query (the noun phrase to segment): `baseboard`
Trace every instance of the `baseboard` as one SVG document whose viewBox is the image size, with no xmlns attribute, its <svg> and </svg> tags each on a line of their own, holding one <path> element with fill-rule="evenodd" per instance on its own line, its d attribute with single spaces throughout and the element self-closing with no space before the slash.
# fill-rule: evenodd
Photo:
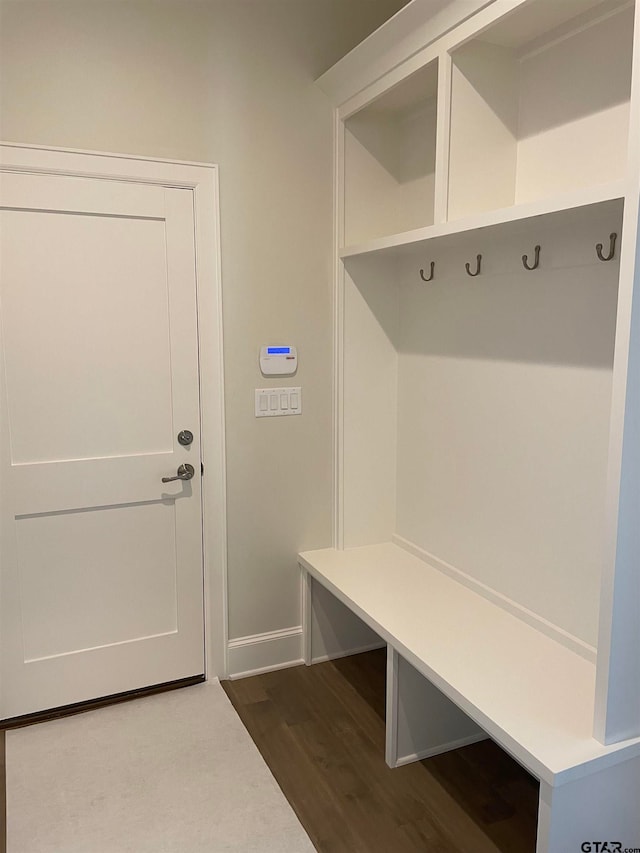
<svg viewBox="0 0 640 853">
<path fill-rule="evenodd" d="M 280 669 L 303 664 L 302 651 L 302 626 L 296 626 L 291 628 L 238 638 L 229 641 L 227 649 L 228 661 L 228 679 L 233 680 Z"/>
<path fill-rule="evenodd" d="M 453 566 L 432 555 L 410 541 L 396 534 L 392 538 L 393 543 L 429 565 L 471 589 L 488 600 L 524 621 L 532 627 L 578 654 L 592 663 L 596 662 L 597 652 L 595 648 L 515 601 Z"/>
<path fill-rule="evenodd" d="M 233 639 L 228 642 L 228 679 L 235 680 L 303 664 L 302 647 L 303 634 L 301 625 L 291 628 Z M 386 644 L 379 642 L 312 658 L 313 664 L 358 654 L 380 648 L 384 648 Z"/>
<path fill-rule="evenodd" d="M 311 663 L 314 664 L 325 662 L 359 654 L 382 648 L 386 648 L 386 643 L 382 642 L 378 642 L 347 650 L 343 650 L 330 654 L 326 654 L 311 658 Z"/>
<path fill-rule="evenodd" d="M 488 739 L 487 735 L 483 733 L 479 733 L 444 744 L 398 758 L 394 767 L 399 767 L 422 760 L 475 743 Z"/>
</svg>

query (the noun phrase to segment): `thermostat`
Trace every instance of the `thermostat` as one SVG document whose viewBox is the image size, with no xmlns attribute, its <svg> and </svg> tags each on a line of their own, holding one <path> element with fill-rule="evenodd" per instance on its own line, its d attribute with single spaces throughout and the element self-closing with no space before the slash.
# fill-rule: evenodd
<svg viewBox="0 0 640 853">
<path fill-rule="evenodd" d="M 267 346 L 262 346 L 260 352 L 260 367 L 263 375 L 287 375 L 294 374 L 297 369 L 297 351 L 295 346 L 285 345 L 269 345 Z"/>
</svg>

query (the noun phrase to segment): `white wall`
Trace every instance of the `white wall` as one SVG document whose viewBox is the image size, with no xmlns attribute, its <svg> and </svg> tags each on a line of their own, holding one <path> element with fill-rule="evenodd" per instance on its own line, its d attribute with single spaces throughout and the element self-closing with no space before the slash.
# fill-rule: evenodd
<svg viewBox="0 0 640 853">
<path fill-rule="evenodd" d="M 396 534 L 593 649 L 597 643 L 599 592 L 603 558 L 605 493 L 619 264 L 599 262 L 593 248 L 603 234 L 621 231 L 621 209 L 587 221 L 539 222 L 518 234 L 501 234 L 488 229 L 477 236 L 477 246 L 455 247 L 435 254 L 437 276 L 427 288 L 419 279 L 415 262 L 406 262 L 400 305 Z M 542 245 L 541 268 L 535 273 L 524 270 L 520 257 L 532 253 L 534 239 Z M 472 260 L 476 250 L 483 253 L 482 276 L 475 281 L 465 273 L 464 260 Z"/>
<path fill-rule="evenodd" d="M 0 7 L 0 136 L 3 140 L 220 163 L 227 418 L 230 636 L 235 638 L 287 628 L 300 623 L 296 551 L 331 544 L 331 361 L 332 118 L 329 103 L 311 81 L 403 4 L 403 0 L 44 0 L 2 0 Z M 300 367 L 295 383 L 303 386 L 304 414 L 298 418 L 256 420 L 253 415 L 253 388 L 270 384 L 260 377 L 256 356 L 260 344 L 281 341 L 298 345 Z"/>
</svg>

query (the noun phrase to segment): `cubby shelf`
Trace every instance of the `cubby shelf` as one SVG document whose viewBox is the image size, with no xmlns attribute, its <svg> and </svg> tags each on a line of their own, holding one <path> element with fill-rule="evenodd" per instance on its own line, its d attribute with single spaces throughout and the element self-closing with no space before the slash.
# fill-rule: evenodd
<svg viewBox="0 0 640 853">
<path fill-rule="evenodd" d="M 600 218 L 610 212 L 618 212 L 625 195 L 625 181 L 617 181 L 563 194 L 556 197 L 481 213 L 454 221 L 429 226 L 372 240 L 343 248 L 339 254 L 343 260 L 377 254 L 409 256 L 427 248 L 431 251 L 444 243 L 450 245 L 467 240 L 470 234 L 486 229 L 499 228 L 502 234 L 516 233 L 538 218 L 545 218 L 548 225 L 557 220 L 578 223 L 595 217 Z"/>
<path fill-rule="evenodd" d="M 633 5 L 619 0 L 564 2 L 533 1 L 515 8 L 453 49 L 448 181 L 448 218 L 457 219 L 512 204 L 517 205 L 623 178 L 626 167 L 633 40 Z"/>
<path fill-rule="evenodd" d="M 345 185 L 344 227 L 347 241 L 355 241 L 379 237 L 393 231 L 431 224 L 435 221 L 435 180 L 436 166 L 438 65 L 437 61 L 429 64 L 345 121 L 344 153 L 345 165 L 344 175 Z"/>
</svg>

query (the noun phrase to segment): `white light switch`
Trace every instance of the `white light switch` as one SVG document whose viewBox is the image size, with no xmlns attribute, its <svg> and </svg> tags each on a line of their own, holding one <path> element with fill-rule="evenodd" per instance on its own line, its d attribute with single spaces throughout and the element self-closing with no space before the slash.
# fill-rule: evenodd
<svg viewBox="0 0 640 853">
<path fill-rule="evenodd" d="M 294 387 L 292 388 L 277 388 L 255 389 L 255 417 L 267 417 L 291 415 L 298 415 L 302 413 L 301 387 Z"/>
</svg>

